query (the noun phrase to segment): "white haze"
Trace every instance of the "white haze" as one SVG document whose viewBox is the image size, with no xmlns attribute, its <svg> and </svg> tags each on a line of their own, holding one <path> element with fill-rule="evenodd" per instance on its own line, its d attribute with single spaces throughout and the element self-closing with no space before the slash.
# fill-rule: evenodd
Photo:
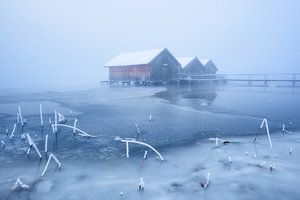
<svg viewBox="0 0 300 200">
<path fill-rule="evenodd" d="M 120 52 L 166 47 L 177 56 L 195 56 L 213 59 L 221 73 L 299 72 L 300 58 L 300 1 L 238 1 L 234 0 L 228 1 L 207 1 L 189 0 L 185 1 L 163 0 L 142 1 L 138 0 L 82 1 L 11 1 L 0 1 L 0 69 L 1 73 L 0 82 L 0 87 L 49 87 L 87 85 L 96 85 L 99 81 L 108 79 L 107 70 L 102 68 L 103 64 Z"/>
</svg>

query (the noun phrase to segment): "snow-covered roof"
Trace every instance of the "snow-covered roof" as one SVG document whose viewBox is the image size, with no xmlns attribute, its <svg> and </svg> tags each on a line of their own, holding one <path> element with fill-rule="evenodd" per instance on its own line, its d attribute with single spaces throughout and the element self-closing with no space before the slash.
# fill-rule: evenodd
<svg viewBox="0 0 300 200">
<path fill-rule="evenodd" d="M 182 68 L 185 68 L 190 62 L 196 58 L 197 57 L 179 57 L 177 58 L 176 58 L 179 62 L 181 64 Z"/>
<path fill-rule="evenodd" d="M 155 49 L 143 51 L 129 52 L 122 53 L 118 55 L 108 62 L 104 64 L 105 67 L 116 66 L 126 66 L 137 65 L 148 64 L 158 55 L 166 48 L 161 48 L 159 49 Z"/>
<path fill-rule="evenodd" d="M 205 66 L 210 60 L 211 59 L 200 59 L 198 60 L 202 63 L 201 64 Z"/>
<path fill-rule="evenodd" d="M 212 61 L 211 59 L 199 59 L 199 60 L 207 69 L 209 67 L 211 70 L 212 68 L 216 71 L 218 71 L 218 69 Z M 207 65 L 210 61 L 211 65 L 207 66 Z"/>
</svg>

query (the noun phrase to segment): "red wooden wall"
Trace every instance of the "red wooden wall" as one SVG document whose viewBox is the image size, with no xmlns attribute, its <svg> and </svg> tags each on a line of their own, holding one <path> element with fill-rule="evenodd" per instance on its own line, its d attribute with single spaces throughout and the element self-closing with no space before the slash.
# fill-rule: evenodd
<svg viewBox="0 0 300 200">
<path fill-rule="evenodd" d="M 125 66 L 111 67 L 109 68 L 109 72 L 110 80 L 129 81 L 145 81 L 150 80 L 150 65 L 141 65 L 137 66 Z"/>
</svg>

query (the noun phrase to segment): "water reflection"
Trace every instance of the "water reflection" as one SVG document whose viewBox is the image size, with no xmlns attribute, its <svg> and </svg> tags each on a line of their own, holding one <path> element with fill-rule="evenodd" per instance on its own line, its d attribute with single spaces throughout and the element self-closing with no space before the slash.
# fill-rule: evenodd
<svg viewBox="0 0 300 200">
<path fill-rule="evenodd" d="M 210 105 L 214 102 L 218 95 L 217 96 L 216 88 L 213 86 L 202 87 L 198 86 L 193 86 L 195 87 L 167 87 L 167 90 L 156 93 L 155 96 L 166 100 L 170 102 L 169 103 L 178 105 L 191 107 L 195 109 L 202 109 L 206 106 Z"/>
</svg>

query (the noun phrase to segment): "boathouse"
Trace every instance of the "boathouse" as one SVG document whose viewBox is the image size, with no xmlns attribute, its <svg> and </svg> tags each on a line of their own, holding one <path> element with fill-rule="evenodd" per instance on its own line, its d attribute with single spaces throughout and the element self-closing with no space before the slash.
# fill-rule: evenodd
<svg viewBox="0 0 300 200">
<path fill-rule="evenodd" d="M 218 69 L 211 59 L 199 59 L 199 60 L 201 63 L 205 68 L 205 74 L 217 74 L 215 73 L 219 70 Z"/>
<path fill-rule="evenodd" d="M 201 75 L 206 74 L 206 68 L 204 66 L 197 57 L 178 57 L 177 59 L 181 65 L 182 67 L 181 73 L 187 75 Z"/>
<path fill-rule="evenodd" d="M 118 55 L 104 65 L 104 67 L 109 68 L 109 81 L 123 81 L 146 82 L 169 82 L 178 78 L 181 68 L 180 64 L 174 56 L 170 53 L 168 49 L 163 48 L 161 49 L 157 49 L 142 51 L 122 53 Z"/>
</svg>

